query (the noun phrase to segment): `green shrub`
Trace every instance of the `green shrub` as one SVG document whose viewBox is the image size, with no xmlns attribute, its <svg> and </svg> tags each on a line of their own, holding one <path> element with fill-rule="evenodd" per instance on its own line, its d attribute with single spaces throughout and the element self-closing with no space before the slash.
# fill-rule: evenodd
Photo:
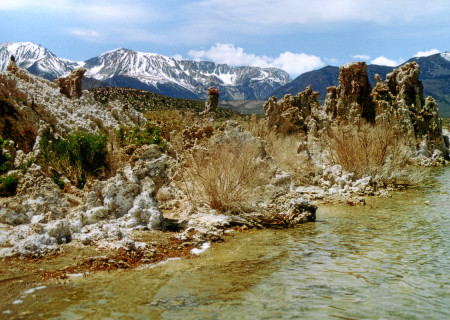
<svg viewBox="0 0 450 320">
<path fill-rule="evenodd" d="M 23 173 L 26 173 L 28 169 L 29 168 L 30 168 L 32 164 L 36 162 L 34 157 L 32 157 L 28 159 L 27 158 L 26 162 L 21 163 L 18 167 Z"/>
<path fill-rule="evenodd" d="M 138 126 L 130 127 L 121 126 L 117 131 L 117 136 L 122 146 L 131 145 L 141 146 L 144 145 L 154 144 L 158 145 L 161 151 L 165 151 L 166 147 L 166 142 L 163 138 L 161 134 L 161 130 L 159 127 L 151 125 L 150 123 L 147 123 L 144 129 Z"/>
<path fill-rule="evenodd" d="M 54 176 L 53 177 L 53 182 L 54 180 L 55 184 L 57 184 L 60 189 L 63 189 L 64 187 L 64 181 L 62 180 L 60 175 L 56 175 Z"/>
<path fill-rule="evenodd" d="M 83 187 L 89 176 L 95 176 L 98 172 L 105 164 L 106 157 L 107 153 L 106 148 L 107 137 L 103 134 L 93 134 L 80 131 L 75 131 L 64 139 L 50 141 L 48 137 L 43 137 L 40 141 L 41 154 L 40 157 L 41 163 L 45 166 L 52 166 L 58 173 L 67 177 L 80 188 Z"/>
<path fill-rule="evenodd" d="M 18 177 L 17 173 L 12 173 L 1 179 L 1 182 L 3 186 L 3 189 L 7 191 L 8 193 L 12 195 L 15 194 L 17 188 L 18 182 Z"/>
</svg>

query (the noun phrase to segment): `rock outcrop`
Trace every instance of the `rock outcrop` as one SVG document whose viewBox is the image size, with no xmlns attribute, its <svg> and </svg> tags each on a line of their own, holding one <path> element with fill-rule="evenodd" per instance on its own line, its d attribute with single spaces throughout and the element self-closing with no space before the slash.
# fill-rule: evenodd
<svg viewBox="0 0 450 320">
<path fill-rule="evenodd" d="M 144 124 L 146 120 L 142 115 L 132 108 L 122 111 L 122 106 L 117 102 L 113 101 L 105 105 L 98 104 L 90 93 L 86 91 L 77 99 L 71 99 L 61 94 L 58 85 L 42 78 L 34 76 L 19 67 L 15 72 L 0 72 L 0 122 L 0 136 L 14 140 L 18 147 L 27 153 L 33 150 L 37 138 L 41 136 L 51 128 L 52 133 L 63 137 L 74 130 L 79 130 L 94 133 L 101 128 L 112 134 L 121 124 L 128 125 Z"/>
<path fill-rule="evenodd" d="M 206 114 L 213 113 L 216 111 L 219 101 L 219 98 L 220 94 L 219 90 L 214 87 L 210 87 L 208 90 L 208 96 L 205 102 L 205 110 L 201 113 L 202 115 Z"/>
<path fill-rule="evenodd" d="M 158 191 L 166 177 L 166 170 L 170 158 L 160 152 L 156 145 L 148 145 L 136 149 L 125 166 L 114 176 L 105 181 L 92 180 L 83 191 L 75 189 L 64 192 L 58 187 L 52 179 L 45 175 L 39 166 L 33 165 L 20 179 L 19 185 L 16 196 L 0 199 L 0 256 L 20 253 L 25 254 L 38 254 L 57 249 L 57 245 L 75 239 L 79 240 L 83 243 L 90 243 L 106 239 L 115 241 L 127 239 L 129 232 L 135 229 L 159 229 L 164 220 L 156 201 L 153 197 Z"/>
<path fill-rule="evenodd" d="M 12 73 L 14 74 L 18 69 L 18 68 L 16 64 L 15 57 L 12 55 L 11 54 L 10 60 L 7 66 L 7 70 Z"/>
<path fill-rule="evenodd" d="M 56 79 L 54 82 L 59 85 L 60 89 L 60 93 L 64 95 L 69 98 L 80 98 L 82 94 L 82 79 L 87 69 L 82 68 L 78 68 L 71 71 L 70 75 Z"/>
<path fill-rule="evenodd" d="M 63 181 L 64 193 L 48 173 L 37 165 L 28 166 L 41 153 L 39 141 L 42 137 L 57 138 L 64 137 L 75 130 L 94 133 L 101 129 L 109 136 L 113 136 L 120 125 L 135 126 L 146 122 L 145 118 L 132 108 L 124 110 L 119 102 L 111 102 L 105 105 L 99 105 L 88 91 L 81 92 L 80 80 L 83 71 L 73 73 L 73 76 L 61 82 L 67 84 L 64 95 L 57 84 L 32 75 L 26 71 L 15 67 L 12 60 L 9 72 L 0 72 L 0 137 L 13 140 L 7 151 L 12 164 L 21 170 L 9 171 L 8 174 L 16 174 L 18 178 L 18 186 L 15 196 L 0 198 L 0 255 L 45 253 L 46 251 L 56 249 L 58 244 L 78 238 L 88 238 L 93 241 L 112 238 L 126 238 L 127 231 L 137 227 L 158 228 L 163 219 L 153 197 L 164 179 L 168 156 L 161 154 L 156 146 L 137 148 L 129 159 L 129 165 L 107 181 L 99 181 L 80 190 Z M 65 94 L 77 96 L 77 99 L 68 98 Z M 92 195 L 93 190 L 98 190 L 96 194 Z"/>
<path fill-rule="evenodd" d="M 319 92 L 314 92 L 309 85 L 304 91 L 295 96 L 289 95 L 284 96 L 280 101 L 277 101 L 276 97 L 272 97 L 263 105 L 268 122 L 268 126 L 273 129 L 278 133 L 283 134 L 288 134 L 300 131 L 307 132 L 310 120 L 315 118 L 320 112 L 320 106 L 318 102 Z"/>
<path fill-rule="evenodd" d="M 423 86 L 419 80 L 420 68 L 418 64 L 414 62 L 408 63 L 388 74 L 385 81 L 376 75 L 376 85 L 372 90 L 367 73 L 367 65 L 363 62 L 354 62 L 340 67 L 339 86 L 327 88 L 327 95 L 323 108 L 318 103 L 319 92 L 313 92 L 309 86 L 295 97 L 287 95 L 278 102 L 274 96 L 265 103 L 264 107 L 268 125 L 279 133 L 286 134 L 298 132 L 304 132 L 315 136 L 318 131 L 325 129 L 332 123 L 341 123 L 356 124 L 362 121 L 373 123 L 386 122 L 398 127 L 401 132 L 417 144 L 419 153 L 429 157 L 442 158 L 449 158 L 448 144 L 442 133 L 442 125 L 439 115 L 437 102 L 431 97 L 424 99 Z"/>
<path fill-rule="evenodd" d="M 442 132 L 442 121 L 439 116 L 439 109 L 437 104 L 432 97 L 424 98 L 422 82 L 419 81 L 420 67 L 417 63 L 413 62 L 404 65 L 390 73 L 386 76 L 386 81 L 382 82 L 378 75 L 377 79 L 377 84 L 371 94 L 375 104 L 376 116 L 377 121 L 387 121 L 402 128 L 404 133 L 417 141 L 419 145 L 422 141 L 425 145 L 426 153 L 438 155 L 434 153 L 437 151 L 441 157 L 449 158 L 448 146 L 445 142 Z"/>
<path fill-rule="evenodd" d="M 369 122 L 375 122 L 375 113 L 373 101 L 370 95 L 371 91 L 371 87 L 367 73 L 367 66 L 365 62 L 355 62 L 340 67 L 339 82 L 338 92 L 339 92 L 337 105 L 336 106 L 336 115 L 339 120 L 356 121 L 360 119 L 364 119 Z"/>
</svg>

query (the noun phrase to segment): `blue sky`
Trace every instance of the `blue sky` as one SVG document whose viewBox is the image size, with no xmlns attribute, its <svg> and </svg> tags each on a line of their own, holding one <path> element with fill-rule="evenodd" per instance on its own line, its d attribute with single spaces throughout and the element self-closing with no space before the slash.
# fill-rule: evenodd
<svg viewBox="0 0 450 320">
<path fill-rule="evenodd" d="M 397 65 L 414 56 L 440 52 L 450 51 L 450 0 L 308 0 L 164 0 L 160 1 L 128 0 L 0 0 L 0 43 L 11 41 L 27 41 L 43 45 L 58 56 L 74 60 L 85 60 L 98 55 L 105 51 L 123 47 L 139 51 L 159 53 L 168 56 L 186 59 L 199 59 L 234 65 L 271 66 L 284 69 L 293 76 L 328 65 L 342 65 L 350 61 L 362 60 L 372 63 L 387 65 Z"/>
</svg>

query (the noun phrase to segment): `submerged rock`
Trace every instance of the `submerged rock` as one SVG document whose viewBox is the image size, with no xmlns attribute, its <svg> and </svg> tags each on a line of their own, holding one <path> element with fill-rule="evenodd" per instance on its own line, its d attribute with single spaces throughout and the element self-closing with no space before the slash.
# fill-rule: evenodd
<svg viewBox="0 0 450 320">
<path fill-rule="evenodd" d="M 259 216 L 257 220 L 259 224 L 265 227 L 276 228 L 281 228 L 290 227 L 299 224 L 309 222 L 313 222 L 316 220 L 316 216 L 317 206 L 311 202 L 302 198 L 292 199 L 287 205 L 283 205 L 288 208 L 287 209 L 278 213 Z"/>
</svg>

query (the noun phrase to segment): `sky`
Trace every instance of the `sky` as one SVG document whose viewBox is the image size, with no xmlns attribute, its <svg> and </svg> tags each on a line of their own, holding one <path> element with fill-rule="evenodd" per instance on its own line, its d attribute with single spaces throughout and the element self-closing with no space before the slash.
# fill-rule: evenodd
<svg viewBox="0 0 450 320">
<path fill-rule="evenodd" d="M 180 59 L 205 60 L 237 66 L 244 65 L 281 68 L 289 73 L 293 78 L 303 73 L 329 65 L 339 66 L 351 61 L 364 61 L 374 64 L 396 66 L 414 56 L 424 56 L 435 53 L 450 51 L 450 0 L 222 0 L 150 0 L 0 0 L 0 43 L 26 41 L 42 45 L 60 57 L 80 61 L 94 57 L 106 51 L 122 47 L 138 51 L 156 53 Z"/>
</svg>

